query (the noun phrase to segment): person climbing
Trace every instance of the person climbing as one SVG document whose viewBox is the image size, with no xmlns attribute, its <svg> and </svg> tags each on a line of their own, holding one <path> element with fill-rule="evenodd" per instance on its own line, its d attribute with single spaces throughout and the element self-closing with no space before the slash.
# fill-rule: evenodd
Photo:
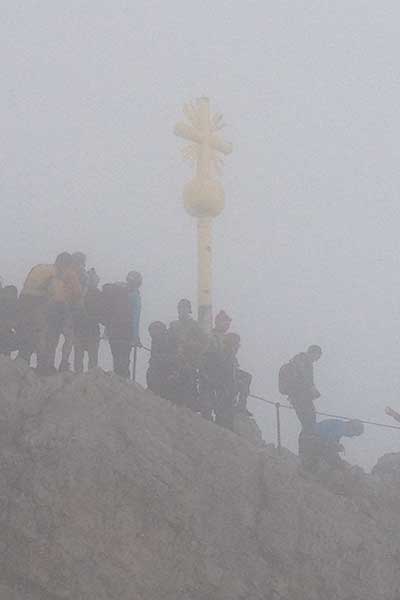
<svg viewBox="0 0 400 600">
<path fill-rule="evenodd" d="M 311 345 L 306 352 L 299 353 L 288 363 L 282 366 L 279 373 L 279 389 L 282 394 L 287 396 L 294 409 L 301 424 L 304 432 L 312 432 L 316 422 L 316 414 L 314 401 L 320 397 L 320 393 L 315 386 L 314 381 L 314 363 L 318 361 L 322 355 L 322 351 L 320 347 L 316 345 Z"/>
<path fill-rule="evenodd" d="M 364 426 L 362 422 L 356 419 L 347 421 L 336 419 L 325 419 L 315 424 L 312 432 L 301 432 L 299 438 L 299 456 L 304 467 L 311 470 L 315 470 L 323 461 L 330 466 L 342 468 L 346 464 L 339 454 L 345 450 L 340 441 L 344 437 L 351 438 L 361 436 L 364 432 Z"/>
<path fill-rule="evenodd" d="M 130 378 L 130 355 L 133 346 L 141 347 L 140 334 L 141 299 L 140 288 L 142 284 L 142 275 L 136 271 L 130 271 L 127 276 L 125 283 L 106 284 L 103 289 L 106 311 L 105 323 L 106 325 L 106 334 L 108 338 L 113 359 L 113 368 L 114 372 L 122 377 L 126 378 Z"/>
<path fill-rule="evenodd" d="M 185 298 L 180 300 L 177 306 L 178 314 L 178 319 L 171 322 L 168 330 L 171 350 L 177 366 L 175 380 L 175 402 L 179 405 L 186 406 L 195 411 L 199 410 L 198 401 L 198 371 L 202 354 L 207 347 L 208 341 L 207 337 L 201 328 L 198 322 L 193 320 L 191 302 Z"/>
<path fill-rule="evenodd" d="M 98 359 L 100 340 L 100 323 L 105 323 L 104 311 L 103 294 L 98 288 L 100 279 L 93 267 L 88 272 L 85 278 L 85 288 L 83 294 L 83 301 L 73 314 L 74 354 L 74 370 L 77 374 L 84 371 L 84 354 L 88 353 L 88 368 L 90 369 L 98 367 Z"/>
<path fill-rule="evenodd" d="M 0 354 L 9 357 L 17 348 L 16 327 L 18 292 L 17 288 L 12 285 L 7 285 L 7 286 L 0 288 Z"/>
<path fill-rule="evenodd" d="M 74 311 L 80 312 L 82 305 L 77 302 L 68 306 L 68 310 L 66 314 L 62 333 L 64 341 L 61 347 L 61 361 L 59 367 L 59 372 L 70 371 L 70 358 L 74 342 L 74 327 L 73 323 L 75 318 Z M 71 270 L 74 274 L 73 277 L 78 279 L 81 290 L 81 298 L 82 302 L 87 286 L 86 255 L 80 251 L 72 253 L 72 259 Z"/>
<path fill-rule="evenodd" d="M 391 408 L 390 407 L 386 407 L 385 412 L 387 415 L 392 417 L 395 421 L 400 422 L 400 413 L 399 413 Z"/>
</svg>

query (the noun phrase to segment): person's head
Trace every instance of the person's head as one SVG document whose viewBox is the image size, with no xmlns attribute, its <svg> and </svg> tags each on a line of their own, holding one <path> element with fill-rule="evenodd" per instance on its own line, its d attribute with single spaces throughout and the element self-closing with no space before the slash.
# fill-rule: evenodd
<svg viewBox="0 0 400 600">
<path fill-rule="evenodd" d="M 98 285 L 99 285 L 100 279 L 95 269 L 96 268 L 90 268 L 87 274 L 86 283 L 88 289 L 97 289 Z"/>
<path fill-rule="evenodd" d="M 219 332 L 224 334 L 228 332 L 232 320 L 223 309 L 216 315 L 215 320 L 215 329 Z"/>
<path fill-rule="evenodd" d="M 224 351 L 231 355 L 236 355 L 240 347 L 240 337 L 237 333 L 230 332 L 225 335 L 223 339 L 223 345 Z"/>
<path fill-rule="evenodd" d="M 72 256 L 73 265 L 80 269 L 85 269 L 86 265 L 86 255 L 82 252 L 78 251 L 73 253 Z"/>
<path fill-rule="evenodd" d="M 154 321 L 149 325 L 148 329 L 150 337 L 153 338 L 161 336 L 167 333 L 167 328 L 165 324 L 163 322 L 159 321 Z"/>
<path fill-rule="evenodd" d="M 59 274 L 60 273 L 71 267 L 73 263 L 72 256 L 70 253 L 66 252 L 62 252 L 56 257 L 55 264 L 56 270 Z"/>
<path fill-rule="evenodd" d="M 178 316 L 179 320 L 186 320 L 190 318 L 192 314 L 192 308 L 191 303 L 188 299 L 184 298 L 179 301 L 177 306 Z"/>
<path fill-rule="evenodd" d="M 127 285 L 130 290 L 138 289 L 141 287 L 142 283 L 142 276 L 139 272 L 135 271 L 131 271 L 127 274 L 126 281 Z"/>
<path fill-rule="evenodd" d="M 2 297 L 5 298 L 12 300 L 16 300 L 18 296 L 18 291 L 16 286 L 12 285 L 6 285 L 2 290 Z"/>
<path fill-rule="evenodd" d="M 313 362 L 315 362 L 319 360 L 322 354 L 322 350 L 320 346 L 316 345 L 312 345 L 308 347 L 307 353 L 308 355 L 312 361 Z"/>
<path fill-rule="evenodd" d="M 347 437 L 357 437 L 363 434 L 364 432 L 364 425 L 360 420 L 356 419 L 345 422 L 345 431 L 344 435 Z"/>
</svg>

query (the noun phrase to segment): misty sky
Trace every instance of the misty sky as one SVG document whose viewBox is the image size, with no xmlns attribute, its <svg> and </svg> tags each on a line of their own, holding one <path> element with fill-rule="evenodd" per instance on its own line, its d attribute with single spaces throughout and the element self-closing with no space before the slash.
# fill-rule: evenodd
<svg viewBox="0 0 400 600">
<path fill-rule="evenodd" d="M 142 339 L 147 342 L 147 325 L 152 319 L 172 320 L 179 297 L 196 298 L 196 265 L 195 222 L 183 211 L 181 193 L 193 170 L 181 158 L 182 143 L 171 132 L 185 101 L 208 95 L 214 108 L 224 113 L 227 126 L 223 136 L 234 143 L 234 153 L 226 159 L 223 177 L 227 208 L 215 224 L 215 309 L 225 308 L 234 318 L 233 329 L 242 335 L 241 364 L 254 373 L 253 391 L 276 401 L 279 365 L 311 343 L 321 344 L 325 353 L 317 368 L 317 384 L 322 392 L 319 409 L 393 423 L 383 412 L 387 403 L 400 410 L 400 288 L 399 184 L 400 146 L 399 3 L 393 0 L 279 1 L 100 1 L 3 1 L 0 30 L 1 90 L 0 99 L 1 277 L 19 285 L 32 264 L 52 261 L 60 250 L 84 250 L 104 281 L 123 279 L 130 268 L 144 273 Z M 364 438 L 348 443 L 350 459 L 370 466 L 382 452 L 400 450 L 400 431 L 367 429 Z M 269 442 L 274 411 L 259 404 L 251 404 Z M 297 427 L 294 414 L 284 415 L 283 440 L 294 449 Z"/>
</svg>

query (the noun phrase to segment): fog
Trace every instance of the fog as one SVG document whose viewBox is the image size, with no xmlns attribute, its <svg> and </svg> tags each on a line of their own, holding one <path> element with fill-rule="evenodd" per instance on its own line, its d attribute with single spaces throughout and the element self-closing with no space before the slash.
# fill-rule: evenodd
<svg viewBox="0 0 400 600">
<path fill-rule="evenodd" d="M 400 82 L 398 70 L 400 7 L 395 1 L 245 2 L 152 2 L 93 1 L 61 3 L 46 1 L 4 3 L 1 30 L 1 221 L 2 256 L 0 274 L 6 282 L 20 285 L 32 264 L 52 261 L 60 250 L 83 250 L 104 281 L 123 279 L 128 269 L 140 269 L 144 275 L 142 337 L 145 343 L 150 320 L 172 320 L 179 297 L 196 298 L 196 223 L 183 211 L 182 188 L 193 172 L 181 157 L 182 142 L 171 133 L 185 102 L 202 95 L 209 95 L 213 109 L 223 112 L 227 126 L 222 135 L 234 144 L 234 152 L 226 158 L 222 179 L 226 194 L 226 211 L 215 221 L 214 308 L 224 308 L 233 318 L 232 330 L 242 334 L 241 364 L 254 374 L 253 392 L 277 401 L 277 371 L 283 362 L 312 343 L 321 344 L 324 354 L 316 369 L 316 382 L 322 394 L 317 407 L 324 411 L 392 423 L 384 414 L 385 405 L 400 408 L 399 385 L 399 164 Z M 348 442 L 348 458 L 369 467 L 382 452 L 399 450 L 400 432 L 367 427 L 364 437 Z M 274 441 L 273 410 L 256 402 L 251 405 L 268 441 Z M 283 414 L 283 444 L 296 448 L 296 418 Z"/>
</svg>

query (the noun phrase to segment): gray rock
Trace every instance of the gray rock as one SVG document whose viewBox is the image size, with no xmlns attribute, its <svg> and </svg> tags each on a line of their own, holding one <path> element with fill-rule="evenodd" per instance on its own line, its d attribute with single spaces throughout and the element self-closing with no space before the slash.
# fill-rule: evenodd
<svg viewBox="0 0 400 600">
<path fill-rule="evenodd" d="M 24 364 L 0 358 L 0 599 L 8 600 L 400 600 L 400 517 L 399 490 L 366 475 L 349 485 L 327 485 L 302 473 L 295 457 L 252 442 L 203 420 L 189 411 L 180 410 L 139 387 L 98 370 L 82 376 L 61 375 L 39 380 Z"/>
</svg>

